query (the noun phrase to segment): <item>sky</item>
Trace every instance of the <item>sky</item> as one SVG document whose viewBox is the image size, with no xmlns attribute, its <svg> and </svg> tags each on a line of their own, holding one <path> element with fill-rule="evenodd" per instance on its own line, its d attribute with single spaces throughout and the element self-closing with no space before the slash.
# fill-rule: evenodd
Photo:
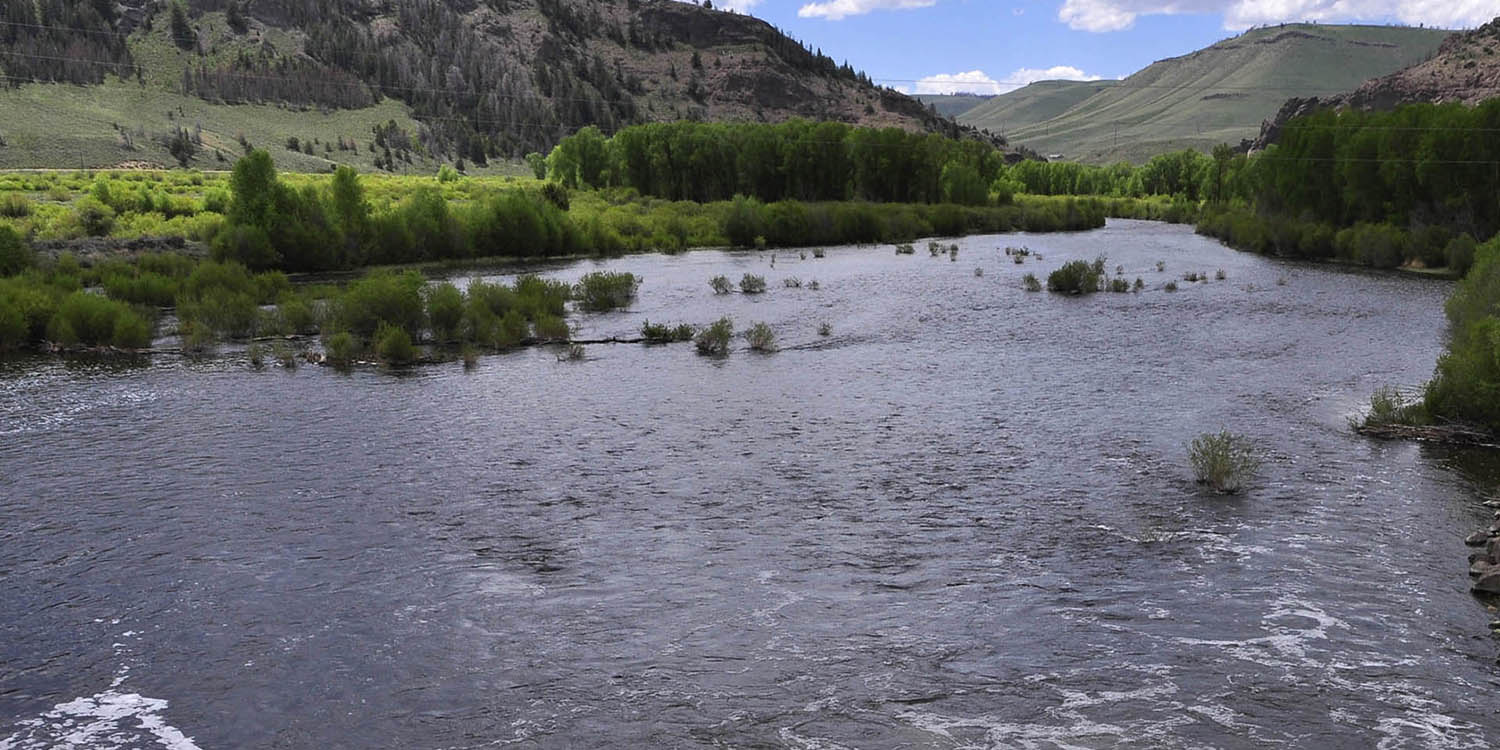
<svg viewBox="0 0 1500 750">
<path fill-rule="evenodd" d="M 812 47 L 869 74 L 878 83 L 913 93 L 1003 93 L 1035 80 L 1062 78 L 1081 80 L 1125 77 L 1157 60 L 1189 53 L 1254 26 L 1290 22 L 1403 24 L 1455 29 L 1476 27 L 1500 15 L 1500 0 L 718 0 L 715 5 L 760 17 Z"/>
</svg>

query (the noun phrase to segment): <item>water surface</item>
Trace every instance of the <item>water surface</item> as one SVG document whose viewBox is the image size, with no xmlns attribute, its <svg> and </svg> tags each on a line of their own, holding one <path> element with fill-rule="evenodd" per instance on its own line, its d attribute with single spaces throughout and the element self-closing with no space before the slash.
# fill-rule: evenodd
<svg viewBox="0 0 1500 750">
<path fill-rule="evenodd" d="M 961 239 L 958 259 L 895 255 L 890 247 L 832 248 L 827 255 L 697 252 L 541 268 L 567 280 L 596 268 L 633 271 L 646 279 L 630 311 L 574 318 L 583 338 L 634 334 L 642 321 L 771 323 L 783 351 L 702 359 L 690 347 L 589 346 L 587 360 L 566 364 L 542 348 L 409 372 L 250 369 L 237 353 L 202 362 L 8 361 L 0 377 L 0 749 L 85 748 L 597 747 L 996 748 L 1130 747 L 1487 748 L 1500 736 L 1489 613 L 1467 593 L 1462 537 L 1488 518 L 1480 503 L 1497 474 L 1486 455 L 1357 438 L 1345 422 L 1378 385 L 1421 383 L 1440 349 L 1445 282 L 1286 263 L 1230 251 L 1181 227 L 1117 220 L 1099 232 Z M 1250 435 L 1266 454 L 1259 481 L 1242 497 L 1213 497 L 1191 483 L 1184 446 L 1193 435 L 1225 428 Z M 1103 254 L 1147 291 L 1076 298 L 1023 292 L 1020 276 Z M 765 274 L 768 294 L 714 296 L 709 277 Z M 1162 290 L 1167 279 L 1221 269 L 1228 278 Z M 1001 248 L 1025 244 L 1045 257 L 1015 266 Z"/>
</svg>

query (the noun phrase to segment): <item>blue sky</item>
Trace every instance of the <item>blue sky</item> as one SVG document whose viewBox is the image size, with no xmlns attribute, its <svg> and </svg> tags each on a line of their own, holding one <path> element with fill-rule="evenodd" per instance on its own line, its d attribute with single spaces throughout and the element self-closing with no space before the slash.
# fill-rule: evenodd
<svg viewBox="0 0 1500 750">
<path fill-rule="evenodd" d="M 1500 0 L 998 0 L 720 0 L 715 7 L 730 7 L 759 17 L 840 61 L 846 60 L 882 84 L 920 93 L 944 93 L 953 89 L 998 93 L 1029 81 L 1050 78 L 1116 78 L 1126 76 L 1159 59 L 1188 53 L 1256 25 L 1298 21 L 1423 24 L 1445 28 L 1471 28 L 1500 15 Z"/>
</svg>

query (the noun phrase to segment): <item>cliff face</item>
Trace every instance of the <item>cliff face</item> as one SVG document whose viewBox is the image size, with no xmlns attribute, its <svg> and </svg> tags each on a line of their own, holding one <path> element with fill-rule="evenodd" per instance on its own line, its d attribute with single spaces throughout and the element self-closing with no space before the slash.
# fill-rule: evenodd
<svg viewBox="0 0 1500 750">
<path fill-rule="evenodd" d="M 0 61 L 10 79 L 99 84 L 112 77 L 141 80 L 218 103 L 275 103 L 322 109 L 356 109 L 390 97 L 406 103 L 428 131 L 424 137 L 435 150 L 466 156 L 509 155 L 547 148 L 563 136 L 590 124 L 609 131 L 634 123 L 681 119 L 777 121 L 798 117 L 980 137 L 978 133 L 935 115 L 914 99 L 874 85 L 869 78 L 788 37 L 760 19 L 669 0 L 188 0 L 184 14 L 162 0 L 0 0 Z"/>
<path fill-rule="evenodd" d="M 1348 93 L 1326 97 L 1295 98 L 1288 100 L 1272 118 L 1263 122 L 1260 135 L 1251 147 L 1259 150 L 1276 141 L 1283 124 L 1292 118 L 1328 108 L 1337 109 L 1389 110 L 1404 104 L 1458 102 L 1471 105 L 1500 95 L 1500 17 L 1473 31 L 1453 34 L 1446 38 L 1431 58 L 1391 74 L 1370 80 Z"/>
</svg>

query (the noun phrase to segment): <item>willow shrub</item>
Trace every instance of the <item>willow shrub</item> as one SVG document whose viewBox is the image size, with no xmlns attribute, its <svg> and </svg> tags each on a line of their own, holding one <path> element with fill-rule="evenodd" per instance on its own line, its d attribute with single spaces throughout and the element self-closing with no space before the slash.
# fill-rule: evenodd
<svg viewBox="0 0 1500 750">
<path fill-rule="evenodd" d="M 641 279 L 628 272 L 612 272 L 596 271 L 583 276 L 573 289 L 573 295 L 583 310 L 594 312 L 607 311 L 627 306 L 635 299 Z"/>
<path fill-rule="evenodd" d="M 48 326 L 47 335 L 50 340 L 66 345 L 87 345 L 91 346 L 110 345 L 122 348 L 137 349 L 150 346 L 152 324 L 128 304 L 91 293 L 80 291 L 71 294 L 63 299 Z"/>
<path fill-rule="evenodd" d="M 1477 248 L 1475 263 L 1464 279 L 1457 284 L 1445 307 L 1450 326 L 1449 347 L 1438 359 L 1435 377 L 1428 386 L 1425 397 L 1426 409 L 1433 415 L 1444 419 L 1471 423 L 1493 431 L 1500 431 L 1500 318 L 1496 312 L 1500 307 L 1500 236 Z"/>
</svg>

